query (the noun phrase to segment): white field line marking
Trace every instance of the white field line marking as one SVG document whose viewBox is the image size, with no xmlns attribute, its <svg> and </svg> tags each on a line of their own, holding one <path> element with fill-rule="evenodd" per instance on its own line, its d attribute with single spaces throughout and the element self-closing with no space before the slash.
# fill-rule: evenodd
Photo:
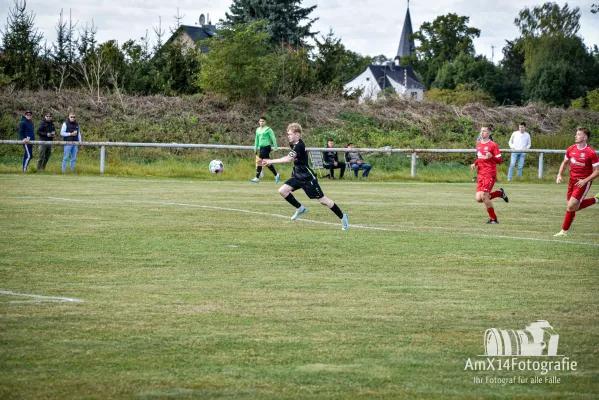
<svg viewBox="0 0 599 400">
<path fill-rule="evenodd" d="M 206 209 L 210 209 L 222 211 L 230 211 L 256 215 L 268 216 L 286 219 L 290 219 L 290 217 L 285 215 L 268 213 L 241 209 L 183 203 L 169 202 L 142 201 L 132 200 L 126 200 L 119 203 L 150 204 L 189 207 Z M 512 236 L 502 235 L 478 234 L 463 232 L 452 232 L 455 235 L 496 238 L 502 239 L 535 241 L 544 242 L 599 247 L 599 243 L 578 242 L 565 240 Z M 403 229 L 399 229 L 361 225 L 354 225 L 350 224 L 350 227 L 361 229 L 394 232 L 414 232 L 413 230 Z M 339 223 L 335 223 L 305 219 L 298 219 L 298 221 L 306 222 L 325 225 L 339 225 Z M 433 229 L 427 233 L 434 234 L 438 234 Z M 60 199 L 67 201 L 72 201 L 72 199 Z M 89 203 L 98 203 L 94 201 L 86 201 Z M 58 199 L 60 198 L 47 197 L 50 199 Z M 446 231 L 440 234 L 446 235 Z"/>
<path fill-rule="evenodd" d="M 71 176 L 54 176 L 51 178 L 61 181 L 99 181 L 98 177 L 102 181 L 107 181 L 111 183 L 110 181 L 116 181 L 124 183 L 133 182 L 140 182 L 147 183 L 145 182 L 156 183 L 185 183 L 192 184 L 206 181 L 187 180 L 183 180 L 167 178 L 161 179 L 155 179 L 133 178 L 135 177 L 126 178 L 102 176 L 103 177 L 83 176 L 75 176 L 68 174 Z M 0 180 L 11 180 L 13 181 L 23 179 L 18 174 L 14 174 L 17 179 L 11 179 L 10 175 L 4 174 L 0 176 Z M 30 177 L 34 177 L 34 175 L 30 175 Z"/>
<path fill-rule="evenodd" d="M 82 202 L 85 200 L 70 199 L 66 198 L 48 197 L 48 199 L 55 200 L 67 201 L 78 202 Z"/>
<path fill-rule="evenodd" d="M 463 228 L 453 227 L 431 226 L 427 226 L 423 225 L 419 226 L 401 225 L 393 224 L 382 224 L 386 226 L 384 227 L 391 228 L 396 227 L 401 228 L 418 230 L 419 229 L 440 229 L 454 231 L 456 230 L 461 231 L 488 231 L 488 229 L 480 228 Z M 547 233 L 543 231 L 521 230 L 516 230 L 508 228 L 503 228 L 503 230 L 511 232 L 522 233 L 543 234 Z M 599 233 L 577 233 L 577 235 L 586 236 L 599 236 Z M 502 230 L 502 227 L 497 229 Z"/>
<path fill-rule="evenodd" d="M 44 302 L 42 301 L 51 302 L 66 302 L 81 303 L 86 301 L 84 300 L 64 297 L 46 296 L 39 295 L 33 294 L 28 294 L 18 293 L 10 291 L 0 290 L 0 294 L 4 294 L 14 296 L 31 297 L 39 300 L 27 301 L 11 301 L 11 303 L 35 302 Z"/>
</svg>

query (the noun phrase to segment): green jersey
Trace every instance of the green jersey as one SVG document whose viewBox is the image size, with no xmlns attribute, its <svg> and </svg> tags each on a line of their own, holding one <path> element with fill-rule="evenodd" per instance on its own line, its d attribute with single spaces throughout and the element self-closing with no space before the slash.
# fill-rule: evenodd
<svg viewBox="0 0 599 400">
<path fill-rule="evenodd" d="M 271 140 L 274 147 L 274 150 L 278 150 L 278 148 L 275 134 L 271 128 L 267 126 L 262 127 L 258 127 L 256 130 L 255 145 L 255 151 L 259 151 L 257 150 L 261 147 L 271 146 Z"/>
</svg>

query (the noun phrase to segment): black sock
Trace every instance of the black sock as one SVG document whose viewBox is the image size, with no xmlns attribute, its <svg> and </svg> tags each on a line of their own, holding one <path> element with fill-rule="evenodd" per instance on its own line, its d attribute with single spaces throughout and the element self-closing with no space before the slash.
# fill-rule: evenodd
<svg viewBox="0 0 599 400">
<path fill-rule="evenodd" d="M 297 209 L 301 207 L 301 204 L 297 201 L 293 195 L 291 193 L 284 199 Z"/>
<path fill-rule="evenodd" d="M 259 178 L 260 177 L 260 173 L 261 173 L 263 168 L 261 165 L 257 167 L 256 170 L 256 178 Z"/>
<path fill-rule="evenodd" d="M 273 165 L 269 165 L 268 167 L 271 172 L 276 176 L 277 174 L 277 172 L 274 166 Z"/>
<path fill-rule="evenodd" d="M 343 213 L 339 207 L 334 203 L 333 207 L 331 207 L 331 209 L 341 220 L 343 217 Z"/>
</svg>

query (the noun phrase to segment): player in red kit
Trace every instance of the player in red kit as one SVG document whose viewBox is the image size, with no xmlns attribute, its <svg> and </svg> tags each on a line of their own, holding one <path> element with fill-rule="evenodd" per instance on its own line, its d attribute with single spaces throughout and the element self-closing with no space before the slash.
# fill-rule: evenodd
<svg viewBox="0 0 599 400">
<path fill-rule="evenodd" d="M 493 192 L 492 190 L 497 178 L 497 165 L 502 162 L 500 151 L 498 146 L 489 138 L 492 133 L 492 129 L 489 125 L 481 127 L 480 140 L 476 144 L 477 160 L 470 166 L 473 170 L 478 167 L 476 195 L 476 201 L 485 204 L 489 217 L 487 224 L 499 224 L 498 220 L 493 208 L 492 199 L 500 197 L 507 203 L 509 200 L 503 188 Z"/>
<path fill-rule="evenodd" d="M 585 199 L 593 181 L 599 174 L 599 159 L 596 152 L 587 144 L 590 137 L 590 131 L 588 128 L 578 127 L 575 139 L 575 144 L 569 147 L 566 152 L 564 160 L 560 166 L 556 181 L 557 184 L 562 183 L 562 174 L 567 165 L 570 164 L 570 176 L 567 194 L 567 202 L 568 200 L 566 215 L 562 226 L 562 230 L 553 236 L 560 237 L 567 236 L 567 233 L 574 219 L 576 212 L 599 202 L 599 194 L 592 198 Z"/>
</svg>

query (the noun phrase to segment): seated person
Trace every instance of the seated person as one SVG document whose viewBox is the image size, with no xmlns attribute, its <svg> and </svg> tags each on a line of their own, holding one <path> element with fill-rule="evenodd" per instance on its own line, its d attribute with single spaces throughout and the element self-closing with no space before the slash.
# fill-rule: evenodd
<svg viewBox="0 0 599 400">
<path fill-rule="evenodd" d="M 358 177 L 358 170 L 365 170 L 362 174 L 362 178 L 367 178 L 372 167 L 372 166 L 364 161 L 359 151 L 350 151 L 345 154 L 345 158 L 346 162 L 350 165 L 350 167 L 354 172 L 355 177 Z M 347 146 L 350 149 L 354 150 L 354 144 L 350 142 Z"/>
<path fill-rule="evenodd" d="M 343 179 L 345 171 L 346 165 L 344 162 L 338 162 L 338 156 L 337 152 L 328 151 L 324 153 L 324 164 L 325 168 L 329 169 L 330 173 L 329 178 L 331 179 L 335 179 L 334 170 L 336 169 L 340 169 L 340 175 L 339 179 Z M 327 145 L 328 148 L 333 148 L 335 147 L 333 139 L 329 139 Z"/>
</svg>

